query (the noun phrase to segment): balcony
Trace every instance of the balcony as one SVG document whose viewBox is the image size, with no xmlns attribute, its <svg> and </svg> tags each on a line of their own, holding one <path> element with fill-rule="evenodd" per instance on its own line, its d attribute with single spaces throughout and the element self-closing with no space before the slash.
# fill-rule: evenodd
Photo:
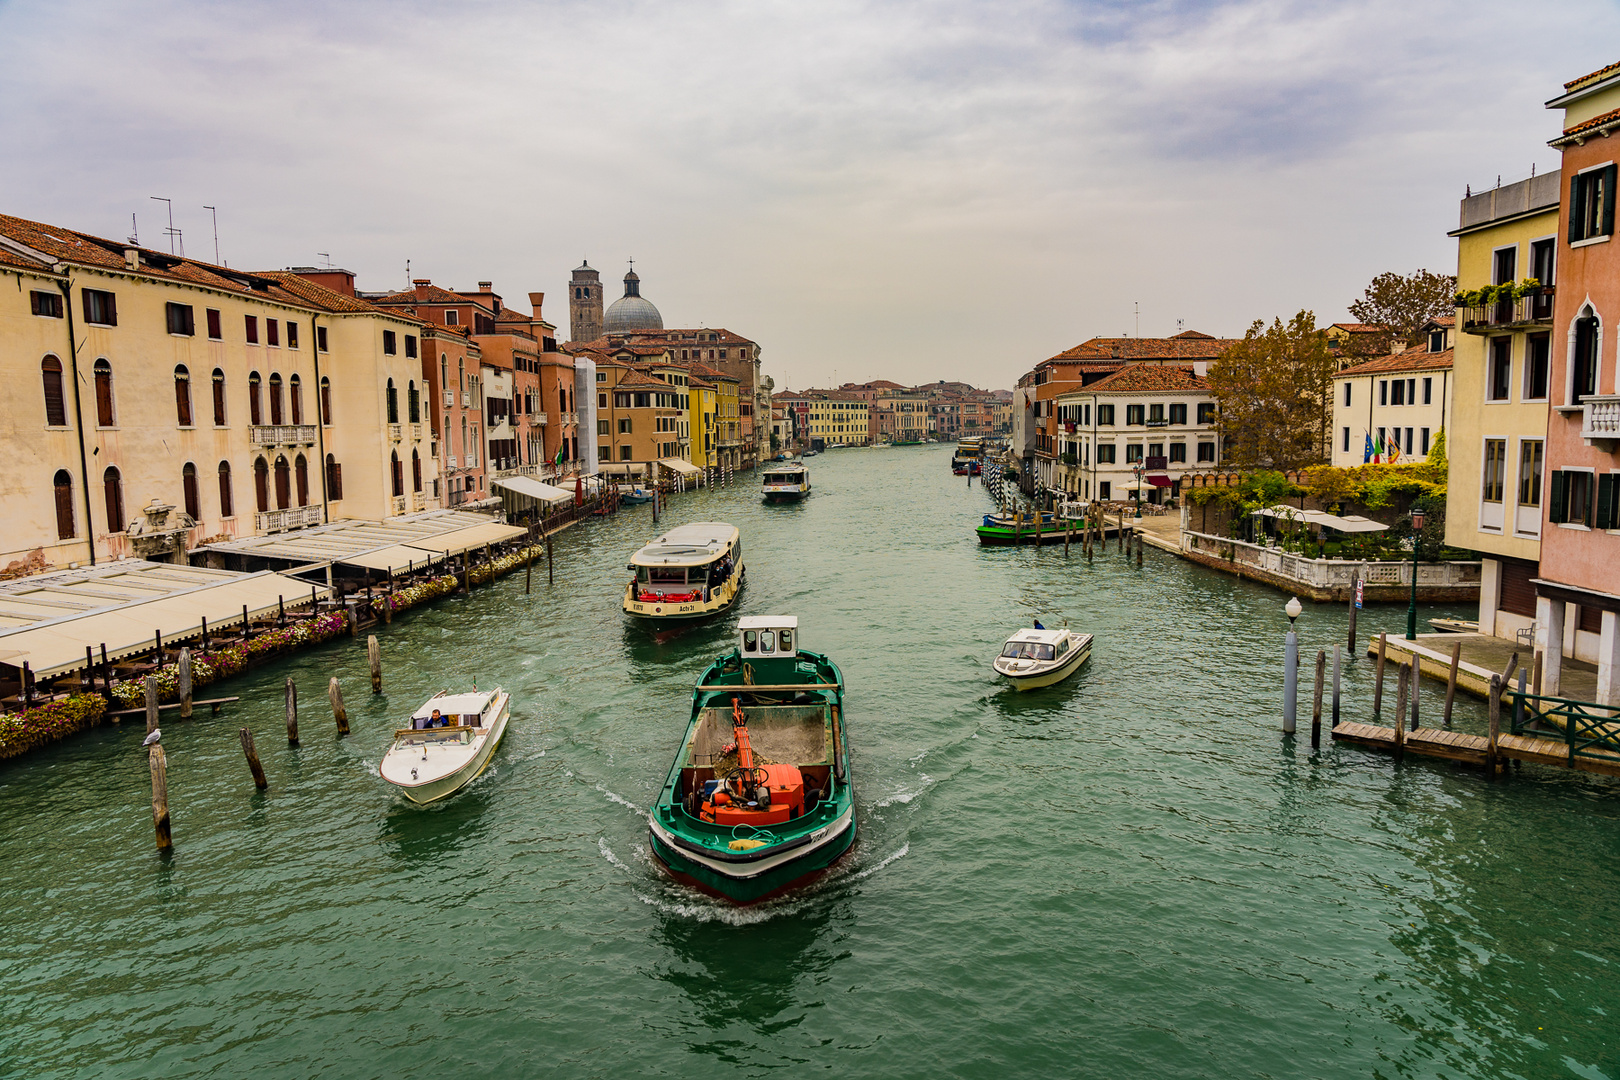
<svg viewBox="0 0 1620 1080">
<path fill-rule="evenodd" d="M 1581 435 L 1588 445 L 1594 445 L 1613 453 L 1620 445 L 1620 395 L 1585 395 L 1582 402 L 1582 428 Z"/>
<path fill-rule="evenodd" d="M 579 414 L 575 412 L 560 413 L 560 422 L 564 425 L 577 425 L 579 421 Z"/>
<path fill-rule="evenodd" d="M 1551 286 L 1544 286 L 1520 298 L 1502 300 L 1489 304 L 1458 308 L 1458 328 L 1467 333 L 1484 335 L 1499 331 L 1551 325 L 1555 289 Z"/>
<path fill-rule="evenodd" d="M 412 441 L 419 441 L 423 438 L 422 429 L 421 423 L 414 423 L 410 425 Z"/>
<path fill-rule="evenodd" d="M 255 513 L 255 529 L 261 533 L 274 533 L 321 523 L 321 506 L 308 506 Z"/>
<path fill-rule="evenodd" d="M 391 423 L 387 425 L 388 439 L 392 442 L 397 442 L 401 441 L 402 435 L 402 426 L 397 423 Z"/>
<path fill-rule="evenodd" d="M 421 511 L 425 509 L 426 505 L 426 500 L 423 492 L 415 492 L 412 496 L 412 507 L 414 511 Z"/>
<path fill-rule="evenodd" d="M 313 446 L 316 441 L 316 425 L 254 425 L 250 427 L 250 441 L 253 446 L 260 447 L 295 446 Z"/>
<path fill-rule="evenodd" d="M 473 396 L 471 391 L 462 391 L 462 407 L 469 408 L 473 406 Z"/>
<path fill-rule="evenodd" d="M 406 512 L 406 498 L 403 496 L 397 496 L 391 498 L 392 514 L 402 514 Z"/>
<path fill-rule="evenodd" d="M 443 404 L 445 408 L 450 408 L 454 406 L 456 401 L 456 391 L 447 390 L 443 392 Z"/>
<path fill-rule="evenodd" d="M 541 411 L 529 413 L 529 421 L 532 426 L 547 426 L 549 421 L 549 413 Z"/>
<path fill-rule="evenodd" d="M 459 468 L 458 459 L 458 455 L 452 454 L 447 455 L 448 468 Z"/>
</svg>

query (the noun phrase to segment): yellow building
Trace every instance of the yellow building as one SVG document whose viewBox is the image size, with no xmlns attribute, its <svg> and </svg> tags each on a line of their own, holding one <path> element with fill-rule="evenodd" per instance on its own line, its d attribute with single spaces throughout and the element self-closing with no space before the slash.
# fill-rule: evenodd
<svg viewBox="0 0 1620 1080">
<path fill-rule="evenodd" d="M 597 361 L 598 397 L 597 420 L 597 458 L 601 472 L 649 476 L 648 464 L 653 461 L 683 460 L 680 433 L 690 411 L 685 390 L 636 367 L 605 357 Z"/>
<path fill-rule="evenodd" d="M 690 410 L 689 428 L 691 436 L 688 460 L 700 468 L 708 468 L 718 464 L 717 409 L 718 387 L 693 375 L 688 377 L 688 386 Z"/>
<path fill-rule="evenodd" d="M 47 567 L 133 556 L 184 560 L 186 551 L 209 538 L 251 536 L 343 517 L 380 518 L 431 507 L 439 473 L 421 425 L 403 418 L 420 407 L 421 369 L 415 346 L 419 323 L 287 273 L 243 273 L 23 219 L 0 216 L 0 279 L 12 277 L 12 288 L 0 288 L 0 349 L 8 374 L 0 393 L 12 422 L 0 495 L 12 511 L 0 562 L 23 562 L 35 549 Z"/>
<path fill-rule="evenodd" d="M 1539 570 L 1555 262 L 1562 178 L 1555 172 L 1491 190 L 1462 200 L 1459 228 L 1448 234 L 1458 239 L 1458 290 L 1465 294 L 1534 277 L 1541 287 L 1519 288 L 1520 296 L 1458 309 L 1452 422 L 1446 438 L 1449 469 L 1446 526 L 1447 543 L 1482 553 L 1480 632 L 1511 639 L 1535 622 L 1535 580 Z"/>
<path fill-rule="evenodd" d="M 1334 401 L 1331 464 L 1338 467 L 1358 466 L 1370 460 L 1407 462 L 1425 460 L 1437 434 L 1447 426 L 1451 396 L 1452 353 L 1449 327 L 1437 322 L 1425 342 L 1401 352 L 1352 366 L 1335 374 L 1333 384 Z M 1367 451 L 1369 438 L 1375 451 L 1383 447 L 1381 457 L 1369 458 Z"/>
<path fill-rule="evenodd" d="M 741 396 L 739 379 L 704 363 L 690 362 L 685 365 L 691 375 L 713 386 L 715 395 L 714 430 L 715 459 L 712 464 L 728 466 L 734 469 L 743 467 L 744 442 L 740 412 Z"/>
<path fill-rule="evenodd" d="M 870 445 L 871 403 L 853 394 L 832 392 L 811 397 L 809 413 L 809 438 L 813 448 L 835 445 Z"/>
</svg>

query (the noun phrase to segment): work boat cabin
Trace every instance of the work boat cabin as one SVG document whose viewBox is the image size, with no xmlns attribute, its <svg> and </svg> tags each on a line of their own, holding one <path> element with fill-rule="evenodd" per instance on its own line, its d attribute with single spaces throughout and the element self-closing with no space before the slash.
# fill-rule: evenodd
<svg viewBox="0 0 1620 1080">
<path fill-rule="evenodd" d="M 728 523 L 702 522 L 674 527 L 635 553 L 627 567 L 635 574 L 625 589 L 623 611 L 632 617 L 651 622 L 680 622 L 703 618 L 732 607 L 746 579 L 739 530 Z"/>
<path fill-rule="evenodd" d="M 810 493 L 811 486 L 807 469 L 802 464 L 795 463 L 786 465 L 773 465 L 763 474 L 762 481 L 763 498 L 768 502 L 793 501 L 801 499 Z"/>
</svg>

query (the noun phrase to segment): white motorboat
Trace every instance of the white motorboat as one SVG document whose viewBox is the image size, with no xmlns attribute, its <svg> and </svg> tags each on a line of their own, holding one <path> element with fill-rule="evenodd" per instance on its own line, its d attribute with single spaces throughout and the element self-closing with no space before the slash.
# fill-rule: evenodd
<svg viewBox="0 0 1620 1080">
<path fill-rule="evenodd" d="M 503 735 L 509 718 L 509 694 L 500 689 L 454 694 L 442 690 L 413 714 L 410 726 L 396 731 L 395 739 L 379 766 L 380 775 L 418 805 L 430 803 L 459 791 L 485 770 Z"/>
<path fill-rule="evenodd" d="M 993 665 L 996 671 L 1019 691 L 1054 685 L 1075 673 L 1091 654 L 1092 634 L 1070 632 L 1066 629 L 1037 628 L 1021 629 L 1008 639 Z"/>
</svg>

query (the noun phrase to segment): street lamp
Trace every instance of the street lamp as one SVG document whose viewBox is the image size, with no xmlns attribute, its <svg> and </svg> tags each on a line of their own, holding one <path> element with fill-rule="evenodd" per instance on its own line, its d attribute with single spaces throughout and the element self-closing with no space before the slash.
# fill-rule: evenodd
<svg viewBox="0 0 1620 1080">
<path fill-rule="evenodd" d="M 1296 730 L 1297 708 L 1297 690 L 1298 644 L 1294 623 L 1303 609 L 1297 598 L 1293 596 L 1285 607 L 1285 612 L 1289 618 L 1289 626 L 1285 639 L 1284 703 L 1283 733 L 1292 733 Z"/>
<path fill-rule="evenodd" d="M 1141 510 L 1141 488 L 1144 472 L 1145 474 L 1145 462 L 1136 465 L 1134 471 L 1136 478 L 1136 489 L 1135 491 L 1136 499 L 1135 519 L 1141 519 L 1142 515 Z"/>
<path fill-rule="evenodd" d="M 1415 641 L 1417 616 L 1416 607 L 1420 533 L 1424 527 L 1425 515 L 1423 508 L 1414 507 L 1411 513 L 1413 556 L 1412 580 L 1409 605 L 1406 637 L 1407 641 Z"/>
</svg>

